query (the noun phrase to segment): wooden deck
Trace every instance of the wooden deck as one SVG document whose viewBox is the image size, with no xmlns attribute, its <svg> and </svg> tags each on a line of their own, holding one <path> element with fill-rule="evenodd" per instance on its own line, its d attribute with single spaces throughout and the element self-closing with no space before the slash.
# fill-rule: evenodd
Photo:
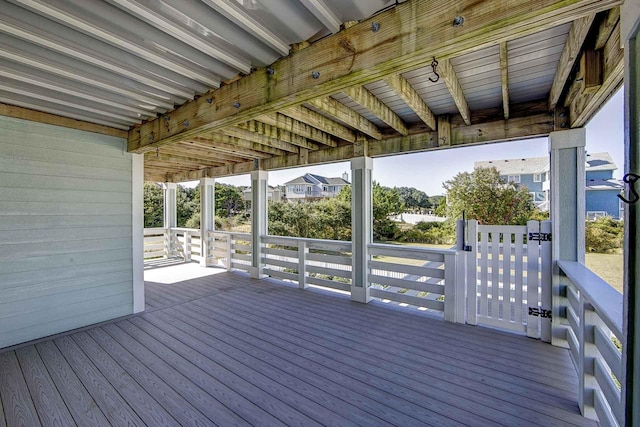
<svg viewBox="0 0 640 427">
<path fill-rule="evenodd" d="M 306 426 L 390 425 L 557 426 L 594 424 L 579 415 L 576 400 L 577 379 L 567 351 L 528 338 L 477 327 L 450 324 L 418 314 L 403 313 L 378 304 L 361 305 L 341 296 L 331 296 L 287 287 L 274 280 L 252 280 L 240 274 L 225 272 L 175 283 L 147 282 L 148 312 L 0 353 L 0 425 L 144 425 L 151 426 L 174 425 L 291 425 Z M 177 266 L 155 271 L 155 277 L 167 277 L 191 266 Z"/>
</svg>

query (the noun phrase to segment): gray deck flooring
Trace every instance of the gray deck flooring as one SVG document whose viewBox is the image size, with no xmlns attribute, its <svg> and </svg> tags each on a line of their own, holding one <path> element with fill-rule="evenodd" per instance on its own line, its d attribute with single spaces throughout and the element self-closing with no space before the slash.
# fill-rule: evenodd
<svg viewBox="0 0 640 427">
<path fill-rule="evenodd" d="M 537 341 L 484 328 L 451 324 L 423 315 L 407 313 L 378 304 L 363 305 L 351 302 L 348 298 L 295 289 L 273 280 L 253 280 L 241 274 L 225 272 L 171 284 L 146 282 L 147 312 L 0 353 L 0 426 L 75 425 L 99 426 L 104 425 L 212 425 L 301 426 L 398 425 L 545 426 L 594 425 L 579 415 L 576 400 L 577 379 L 567 351 Z"/>
</svg>

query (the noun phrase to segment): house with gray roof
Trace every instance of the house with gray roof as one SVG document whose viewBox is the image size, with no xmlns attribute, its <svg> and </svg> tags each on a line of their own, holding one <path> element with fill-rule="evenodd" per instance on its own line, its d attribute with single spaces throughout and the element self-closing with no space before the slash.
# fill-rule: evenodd
<svg viewBox="0 0 640 427">
<path fill-rule="evenodd" d="M 623 208 L 617 196 L 621 192 L 623 187 L 621 181 L 613 178 L 613 173 L 617 168 L 609 153 L 603 152 L 599 153 L 587 153 L 586 158 L 586 180 L 585 184 L 586 194 L 586 215 L 588 219 L 594 219 L 603 216 L 608 216 L 618 219 L 622 218 Z M 513 182 L 527 187 L 532 196 L 535 207 L 546 212 L 549 208 L 549 192 L 550 188 L 549 173 L 549 157 L 534 157 L 532 158 L 506 159 L 474 162 L 474 168 L 485 167 L 495 167 L 506 182 Z"/>
<path fill-rule="evenodd" d="M 312 201 L 334 197 L 341 191 L 343 187 L 350 185 L 346 171 L 341 177 L 325 177 L 318 175 L 308 173 L 285 183 L 285 196 L 288 201 Z"/>
</svg>

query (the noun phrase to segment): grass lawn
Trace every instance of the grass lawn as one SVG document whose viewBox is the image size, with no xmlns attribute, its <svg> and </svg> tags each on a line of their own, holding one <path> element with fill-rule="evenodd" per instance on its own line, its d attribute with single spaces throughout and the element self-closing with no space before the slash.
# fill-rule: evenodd
<svg viewBox="0 0 640 427">
<path fill-rule="evenodd" d="M 411 247 L 416 247 L 438 249 L 450 249 L 454 245 L 449 244 L 445 245 L 418 243 L 396 242 L 390 242 L 387 241 L 383 242 L 374 242 L 379 243 L 393 245 Z M 422 266 L 426 261 L 422 260 L 414 259 L 401 258 L 386 256 L 376 256 L 375 259 L 379 261 L 398 263 L 411 265 Z"/>
<path fill-rule="evenodd" d="M 622 293 L 623 283 L 623 258 L 622 254 L 612 254 L 586 253 L 586 266 L 621 293 Z"/>
</svg>

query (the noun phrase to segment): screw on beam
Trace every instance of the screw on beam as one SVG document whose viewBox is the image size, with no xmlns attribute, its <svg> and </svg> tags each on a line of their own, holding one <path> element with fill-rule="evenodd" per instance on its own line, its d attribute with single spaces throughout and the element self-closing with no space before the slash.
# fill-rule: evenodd
<svg viewBox="0 0 640 427">
<path fill-rule="evenodd" d="M 312 74 L 313 79 L 318 79 L 320 76 L 320 72 L 316 71 L 312 71 L 311 76 Z"/>
<path fill-rule="evenodd" d="M 460 27 L 464 24 L 464 20 L 465 20 L 463 16 L 455 16 L 453 22 L 453 26 L 456 27 Z"/>
<path fill-rule="evenodd" d="M 236 109 L 240 108 L 241 104 L 238 102 L 234 102 L 233 105 Z"/>
<path fill-rule="evenodd" d="M 377 22 L 373 22 L 371 25 L 371 29 L 374 33 L 378 32 L 380 28 L 380 24 Z"/>
</svg>

